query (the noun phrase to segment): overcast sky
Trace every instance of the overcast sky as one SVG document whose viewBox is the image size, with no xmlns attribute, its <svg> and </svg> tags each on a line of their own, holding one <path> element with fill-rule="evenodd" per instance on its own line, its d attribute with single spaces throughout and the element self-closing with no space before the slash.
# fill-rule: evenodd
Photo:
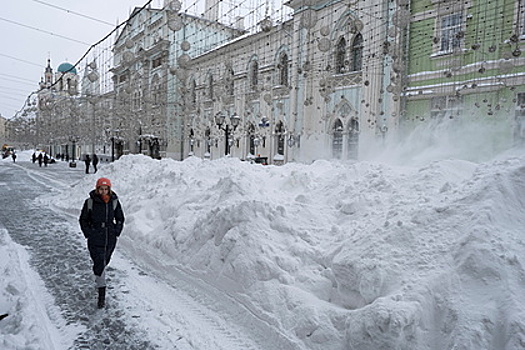
<svg viewBox="0 0 525 350">
<path fill-rule="evenodd" d="M 0 113 L 3 117 L 10 118 L 22 107 L 27 96 L 38 88 L 38 84 L 43 74 L 49 57 L 54 71 L 62 62 L 76 63 L 92 45 L 108 34 L 119 23 L 127 19 L 133 8 L 143 6 L 149 0 L 10 0 L 2 2 L 2 10 L 0 14 L 0 89 Z M 163 0 L 152 0 L 152 7 L 161 7 Z"/>
</svg>

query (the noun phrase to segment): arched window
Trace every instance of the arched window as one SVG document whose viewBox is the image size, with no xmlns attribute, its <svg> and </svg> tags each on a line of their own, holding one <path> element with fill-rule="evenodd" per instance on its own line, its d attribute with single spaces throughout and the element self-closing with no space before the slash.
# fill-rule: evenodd
<svg viewBox="0 0 525 350">
<path fill-rule="evenodd" d="M 359 71 L 362 69 L 363 51 L 363 38 L 362 36 L 359 32 L 355 37 L 353 41 L 352 48 L 352 54 L 351 71 Z"/>
<path fill-rule="evenodd" d="M 345 67 L 346 55 L 346 41 L 344 37 L 341 37 L 336 46 L 336 56 L 335 54 L 336 61 L 335 63 L 336 73 L 340 74 L 345 72 L 347 68 Z"/>
<path fill-rule="evenodd" d="M 257 60 L 253 60 L 253 61 L 250 67 L 250 77 L 249 75 L 250 83 L 250 89 L 253 91 L 257 90 L 258 80 L 259 67 L 258 62 Z"/>
<path fill-rule="evenodd" d="M 279 85 L 286 86 L 288 86 L 288 57 L 286 53 L 282 53 L 280 57 L 278 66 L 279 68 Z"/>
<path fill-rule="evenodd" d="M 348 159 L 353 159 L 357 160 L 358 158 L 359 133 L 359 123 L 358 118 L 354 117 L 350 119 L 350 120 L 348 132 Z"/>
<path fill-rule="evenodd" d="M 333 157 L 339 160 L 342 156 L 343 148 L 343 125 L 340 119 L 337 119 L 334 124 L 333 133 L 332 149 Z"/>
</svg>

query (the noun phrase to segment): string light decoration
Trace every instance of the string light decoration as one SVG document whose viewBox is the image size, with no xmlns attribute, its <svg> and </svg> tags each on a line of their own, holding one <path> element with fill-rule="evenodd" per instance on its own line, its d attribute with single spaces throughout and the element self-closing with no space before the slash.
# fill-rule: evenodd
<svg viewBox="0 0 525 350">
<path fill-rule="evenodd" d="M 230 154 L 245 159 L 256 150 L 271 161 L 279 154 L 286 160 L 310 161 L 322 157 L 358 158 L 360 143 L 380 142 L 398 130 L 399 126 L 434 118 L 457 118 L 464 115 L 512 120 L 524 86 L 524 0 L 418 1 L 352 0 L 338 2 L 302 1 L 294 0 L 287 2 L 246 0 L 208 2 L 208 9 L 202 1 L 188 2 L 166 1 L 162 8 L 143 7 L 134 11 L 133 16 L 110 38 L 98 43 L 96 52 L 75 65 L 82 75 L 90 62 L 96 62 L 98 79 L 89 71 L 86 76 L 100 86 L 99 109 L 102 116 L 96 120 L 106 132 L 105 140 L 118 132 L 124 152 L 144 152 L 146 143 L 156 138 L 162 156 L 184 159 L 190 152 L 190 140 L 192 155 L 212 158 L 222 156 L 220 135 L 213 123 L 213 116 L 220 111 L 229 115 L 239 115 L 241 119 Z M 282 146 L 282 134 L 295 141 Z M 334 151 L 334 135 L 337 135 L 337 152 Z M 256 148 L 253 143 L 256 138 L 260 142 Z"/>
</svg>

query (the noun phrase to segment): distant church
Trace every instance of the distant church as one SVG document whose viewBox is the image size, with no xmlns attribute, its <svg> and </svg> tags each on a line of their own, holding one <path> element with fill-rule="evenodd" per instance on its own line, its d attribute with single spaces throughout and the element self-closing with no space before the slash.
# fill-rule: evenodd
<svg viewBox="0 0 525 350">
<path fill-rule="evenodd" d="M 47 89 L 56 92 L 60 95 L 64 95 L 68 94 L 73 96 L 78 94 L 78 83 L 79 77 L 76 68 L 71 64 L 67 62 L 62 63 L 58 66 L 56 74 L 53 75 L 53 70 L 51 67 L 50 59 L 48 59 L 48 64 L 45 70 L 44 76 L 41 80 L 40 85 L 41 90 Z"/>
</svg>

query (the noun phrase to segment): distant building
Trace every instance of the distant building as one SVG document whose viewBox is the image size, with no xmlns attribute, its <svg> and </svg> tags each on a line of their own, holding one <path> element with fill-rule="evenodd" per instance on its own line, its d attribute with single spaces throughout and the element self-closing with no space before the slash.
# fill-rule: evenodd
<svg viewBox="0 0 525 350">
<path fill-rule="evenodd" d="M 76 69 L 71 63 L 65 62 L 60 64 L 57 68 L 56 73 L 53 73 L 50 59 L 48 59 L 48 63 L 45 69 L 44 75 L 39 85 L 40 89 L 37 94 L 38 96 L 38 112 L 36 118 L 37 137 L 36 146 L 44 149 L 52 154 L 62 153 L 67 154 L 72 158 L 77 158 L 79 154 L 79 150 L 75 145 L 81 134 L 80 124 L 81 116 L 79 112 L 79 102 L 78 98 L 79 90 L 79 77 Z"/>
</svg>

